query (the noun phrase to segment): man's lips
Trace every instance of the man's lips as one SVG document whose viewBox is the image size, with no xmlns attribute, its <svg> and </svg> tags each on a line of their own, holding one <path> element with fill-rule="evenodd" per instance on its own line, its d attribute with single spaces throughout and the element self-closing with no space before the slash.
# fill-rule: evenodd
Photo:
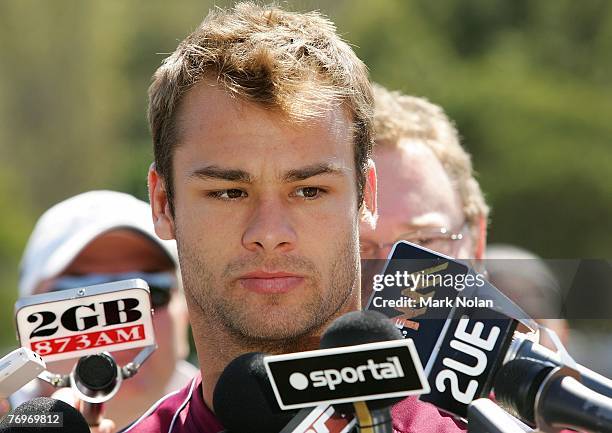
<svg viewBox="0 0 612 433">
<path fill-rule="evenodd" d="M 299 286 L 304 281 L 304 277 L 296 274 L 281 272 L 269 272 L 258 271 L 254 272 L 248 273 L 239 278 L 239 282 L 245 289 L 262 294 L 280 294 L 285 293 Z"/>
</svg>

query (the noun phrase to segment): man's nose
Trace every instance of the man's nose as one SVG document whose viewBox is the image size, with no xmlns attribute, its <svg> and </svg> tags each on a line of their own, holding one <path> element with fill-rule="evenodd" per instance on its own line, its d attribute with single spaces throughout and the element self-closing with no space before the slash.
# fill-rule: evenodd
<svg viewBox="0 0 612 433">
<path fill-rule="evenodd" d="M 244 233 L 242 241 L 245 248 L 251 251 L 280 252 L 286 252 L 291 251 L 296 245 L 297 235 L 293 227 L 288 203 L 283 203 L 281 199 L 275 198 L 266 198 L 258 201 Z"/>
</svg>

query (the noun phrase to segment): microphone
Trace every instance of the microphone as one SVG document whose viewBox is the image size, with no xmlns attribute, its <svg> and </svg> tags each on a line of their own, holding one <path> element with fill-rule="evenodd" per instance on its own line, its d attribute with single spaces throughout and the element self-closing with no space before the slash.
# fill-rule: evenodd
<svg viewBox="0 0 612 433">
<path fill-rule="evenodd" d="M 37 353 L 25 348 L 18 348 L 0 359 L 0 398 L 6 398 L 14 392 L 38 376 L 41 372 L 45 370 L 46 365 L 42 358 Z"/>
<path fill-rule="evenodd" d="M 427 384 L 413 342 L 402 339 L 397 329 L 381 314 L 369 312 L 354 312 L 337 319 L 324 333 L 321 340 L 322 350 L 271 356 L 255 353 L 242 355 L 229 364 L 220 377 L 213 394 L 213 405 L 216 414 L 228 432 L 239 433 L 258 431 L 290 433 L 310 433 L 315 432 L 348 433 L 355 424 L 352 414 L 357 414 L 363 432 L 375 433 L 392 431 L 389 407 L 407 395 L 427 392 Z M 236 417 L 238 411 L 242 416 Z"/>
<path fill-rule="evenodd" d="M 346 314 L 335 320 L 326 330 L 321 337 L 320 349 L 343 347 L 392 340 L 404 339 L 401 333 L 383 314 L 373 311 L 354 311 Z M 359 425 L 360 431 L 375 433 L 393 433 L 390 408 L 405 397 L 399 397 L 391 399 L 370 400 L 366 402 L 355 402 L 351 405 L 342 405 L 337 407 L 338 411 L 348 413 L 354 412 Z"/>
<path fill-rule="evenodd" d="M 469 404 L 467 422 L 469 433 L 523 433 L 533 431 L 528 426 L 508 413 L 488 398 L 480 398 Z"/>
<path fill-rule="evenodd" d="M 542 431 L 557 431 L 561 429 L 572 429 L 594 433 L 612 433 L 612 399 L 597 393 L 579 382 L 577 373 L 566 367 L 559 367 L 536 360 L 523 358 L 510 361 L 501 368 L 495 380 L 495 395 L 500 404 L 512 411 L 525 421 L 535 425 Z"/>
<path fill-rule="evenodd" d="M 81 411 L 84 417 L 90 426 L 98 426 L 103 418 L 104 404 L 117 393 L 122 381 L 121 371 L 114 359 L 108 352 L 83 357 L 79 359 L 71 375 L 72 388 L 77 396 L 81 401 Z"/>
<path fill-rule="evenodd" d="M 0 422 L 0 433 L 55 433 L 61 431 L 67 433 L 90 433 L 89 426 L 81 414 L 74 408 L 63 401 L 45 397 L 38 397 L 23 403 L 19 406 L 8 413 Z"/>
<path fill-rule="evenodd" d="M 399 330 L 389 321 L 385 315 L 375 311 L 354 311 L 345 314 L 333 321 L 323 333 L 320 340 L 320 349 L 343 347 L 392 340 L 400 340 L 404 338 Z"/>
<path fill-rule="evenodd" d="M 441 410 L 466 419 L 468 412 L 468 406 L 472 401 L 489 395 L 497 371 L 504 363 L 520 357 L 531 357 L 578 369 L 583 375 L 585 385 L 607 396 L 612 396 L 612 381 L 575 363 L 569 355 L 553 352 L 530 340 L 523 334 L 515 332 L 520 321 L 533 329 L 537 328 L 524 312 L 492 285 L 475 277 L 471 279 L 474 283 L 459 290 L 453 286 L 453 282 L 464 281 L 475 272 L 463 263 L 410 243 L 398 242 L 394 247 L 380 281 L 396 274 L 408 274 L 407 283 L 414 282 L 411 287 L 384 287 L 373 293 L 367 309 L 384 313 L 401 331 L 405 338 L 413 338 L 432 388 L 431 393 L 419 396 L 421 400 L 432 403 Z M 466 300 L 493 300 L 493 306 L 471 305 L 464 301 L 459 302 L 462 298 Z M 407 307 L 399 301 L 407 297 L 412 301 L 412 306 Z"/>
<path fill-rule="evenodd" d="M 403 339 L 395 327 L 382 315 L 372 312 L 351 312 L 335 320 L 322 335 L 320 350 L 264 357 L 264 362 L 280 409 L 290 409 L 307 407 L 323 404 L 333 404 L 337 412 L 355 416 L 359 423 L 359 431 L 373 433 L 392 431 L 389 406 L 407 396 L 429 392 L 429 388 L 413 341 Z"/>
<path fill-rule="evenodd" d="M 331 405 L 320 405 L 314 408 L 306 408 L 299 410 L 281 410 L 276 401 L 272 387 L 264 366 L 264 353 L 247 353 L 236 358 L 225 368 L 218 381 L 213 394 L 213 405 L 216 415 L 228 432 L 238 433 L 257 432 L 303 433 L 325 431 L 329 433 L 347 433 L 354 426 L 350 419 L 337 414 Z"/>
<path fill-rule="evenodd" d="M 44 371 L 37 376 L 57 388 L 70 387 L 82 403 L 82 413 L 91 426 L 97 426 L 102 418 L 103 404 L 116 394 L 123 380 L 132 377 L 157 347 L 153 328 L 150 290 L 146 282 L 140 279 L 132 279 L 23 297 L 15 303 L 17 332 L 21 345 L 34 351 L 38 358 L 47 362 L 62 360 L 79 359 L 70 375 L 56 374 L 50 371 Z M 119 367 L 109 352 L 136 348 L 141 349 L 134 358 L 123 367 Z"/>
<path fill-rule="evenodd" d="M 521 358 L 530 358 L 550 363 L 556 366 L 562 366 L 566 364 L 559 354 L 531 340 L 524 334 L 517 332 L 513 335 L 513 340 L 508 350 L 505 362 Z M 569 367 L 573 368 L 580 373 L 582 384 L 598 393 L 606 396 L 612 399 L 612 380 L 609 379 L 573 361 Z"/>
<path fill-rule="evenodd" d="M 227 430 L 236 433 L 241 433 L 253 431 L 270 432 L 280 432 L 290 421 L 296 415 L 297 411 L 282 411 L 274 398 L 273 391 L 265 370 L 262 353 L 253 352 L 241 355 L 228 364 L 219 378 L 213 393 L 213 405 L 216 415 Z"/>
</svg>

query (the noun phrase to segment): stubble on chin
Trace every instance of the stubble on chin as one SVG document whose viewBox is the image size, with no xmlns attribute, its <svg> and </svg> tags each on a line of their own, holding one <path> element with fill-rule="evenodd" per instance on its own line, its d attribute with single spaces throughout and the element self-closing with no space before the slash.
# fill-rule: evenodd
<svg viewBox="0 0 612 433">
<path fill-rule="evenodd" d="M 219 350 L 234 348 L 241 352 L 258 351 L 269 353 L 286 353 L 318 348 L 318 337 L 331 320 L 352 305 L 353 298 L 357 297 L 359 266 L 356 245 L 351 234 L 337 244 L 328 282 L 323 281 L 320 273 L 312 262 L 304 258 L 292 256 L 284 256 L 271 261 L 261 257 L 255 257 L 247 261 L 237 261 L 226 266 L 220 278 L 215 277 L 205 261 L 191 246 L 178 240 L 183 282 L 190 307 L 190 319 L 198 321 L 206 331 L 225 335 L 227 347 Z M 262 265 L 264 263 L 269 266 L 308 276 L 305 282 L 304 302 L 292 303 L 289 308 L 283 308 L 282 295 L 269 295 L 262 306 L 245 305 L 233 277 Z M 329 286 L 330 290 L 321 290 L 324 284 Z"/>
</svg>

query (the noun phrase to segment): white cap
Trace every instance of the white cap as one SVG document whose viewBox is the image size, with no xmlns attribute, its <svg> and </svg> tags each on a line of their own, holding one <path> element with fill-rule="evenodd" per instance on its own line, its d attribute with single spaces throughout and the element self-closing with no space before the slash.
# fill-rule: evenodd
<svg viewBox="0 0 612 433">
<path fill-rule="evenodd" d="M 21 261 L 19 283 L 19 297 L 32 295 L 35 288 L 44 280 L 60 274 L 92 240 L 107 231 L 123 228 L 139 231 L 161 247 L 178 267 L 178 258 L 175 241 L 163 241 L 155 234 L 149 204 L 128 194 L 112 191 L 91 191 L 74 196 L 53 206 L 40 217 L 29 239 Z"/>
</svg>

